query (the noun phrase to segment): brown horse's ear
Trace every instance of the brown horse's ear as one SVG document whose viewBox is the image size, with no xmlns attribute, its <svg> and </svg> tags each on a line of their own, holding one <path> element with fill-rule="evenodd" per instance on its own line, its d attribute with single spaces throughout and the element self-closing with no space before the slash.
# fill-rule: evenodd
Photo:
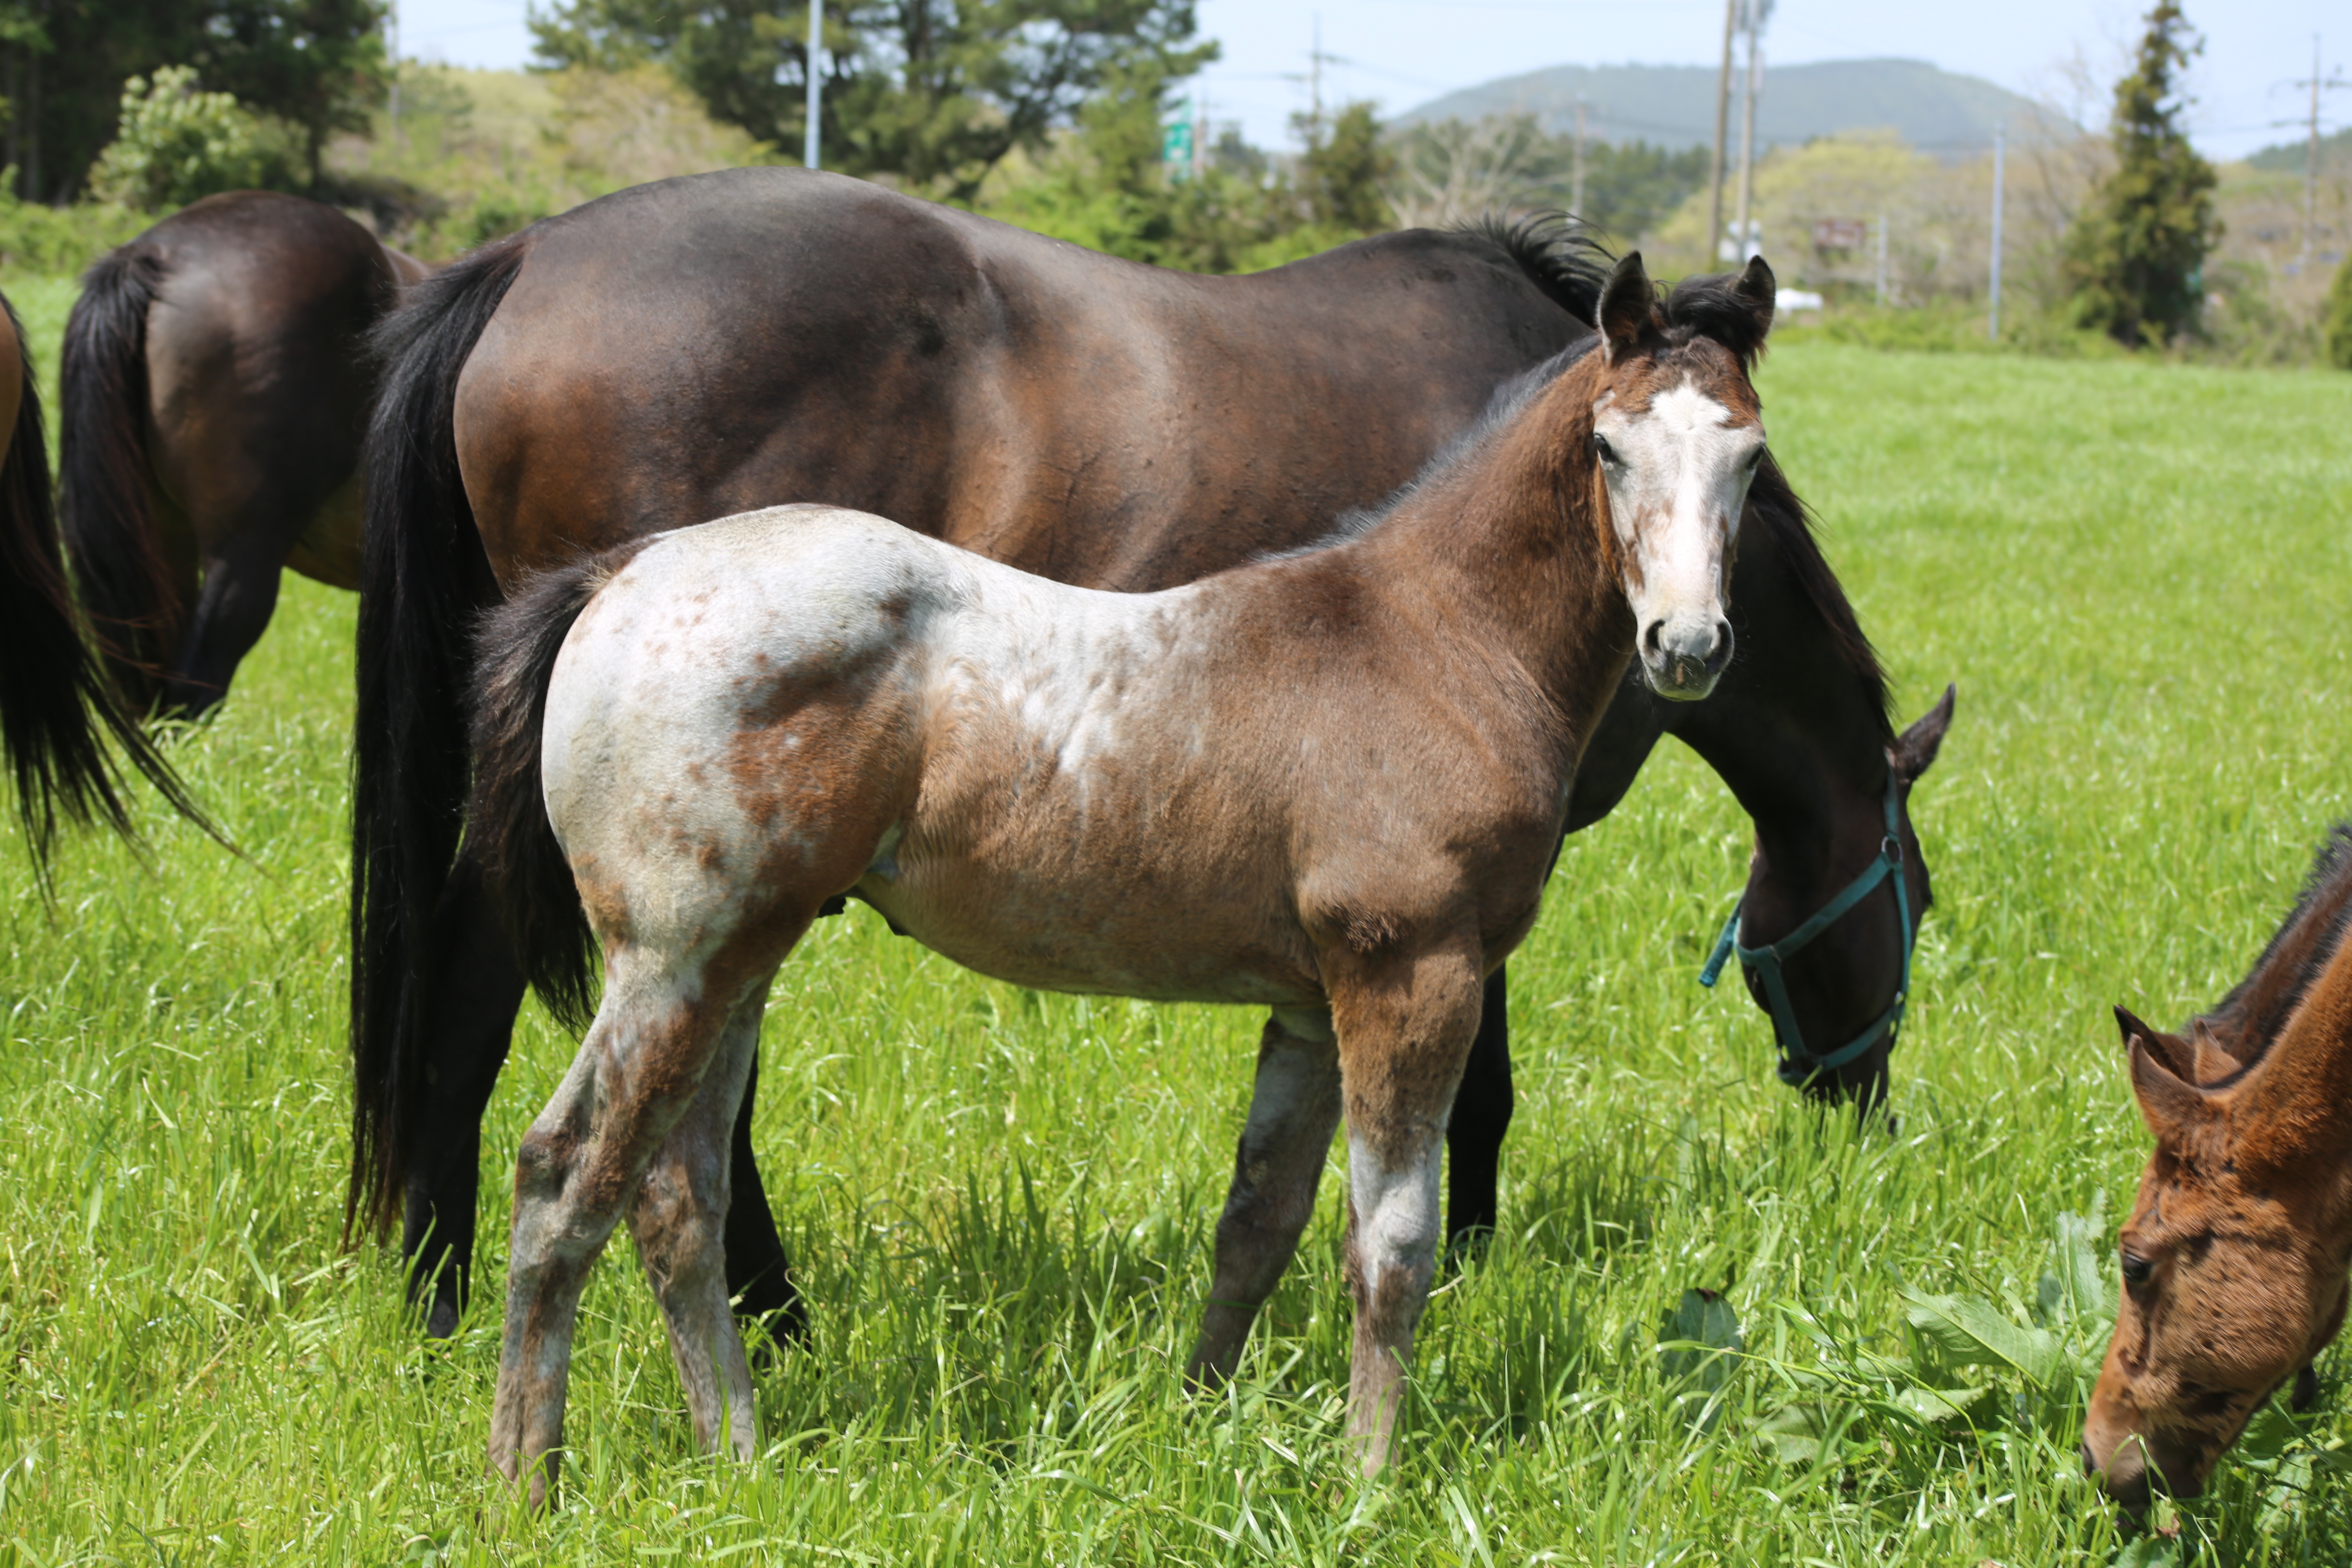
<svg viewBox="0 0 2352 1568">
<path fill-rule="evenodd" d="M 2159 1143 L 2172 1142 L 2207 1120 L 2214 1111 L 2210 1100 L 2195 1088 L 2165 1068 L 2147 1047 L 2145 1038 L 2135 1035 L 2128 1043 L 2129 1067 L 2134 1091 L 2144 1121 Z"/>
<path fill-rule="evenodd" d="M 1755 342 L 1759 347 L 1769 332 L 1775 315 L 1777 290 L 1776 275 L 1759 254 L 1751 258 L 1732 289 L 1733 297 L 1750 311 L 1756 325 Z"/>
<path fill-rule="evenodd" d="M 1604 287 L 1598 311 L 1604 363 L 1615 365 L 1635 352 L 1644 336 L 1655 330 L 1657 311 L 1657 291 L 1646 272 L 1640 251 L 1630 251 L 1613 268 Z"/>
<path fill-rule="evenodd" d="M 2189 1037 L 2194 1052 L 2190 1080 L 2201 1087 L 2212 1085 L 2236 1073 L 2243 1065 L 2225 1047 L 2206 1021 L 2201 1017 L 2192 1021 Z"/>
<path fill-rule="evenodd" d="M 1935 761 L 1953 717 L 1956 686 L 1949 684 L 1937 705 L 1903 732 L 1889 753 L 1889 761 L 1906 784 L 1915 783 Z"/>
<path fill-rule="evenodd" d="M 2119 1003 L 2113 1009 L 2124 1046 L 2127 1053 L 2135 1039 L 2138 1040 L 2168 1072 L 2190 1083 L 2202 1081 L 2194 1076 L 2192 1067 L 2196 1055 L 2189 1043 L 2179 1036 L 2160 1031 L 2139 1018 Z"/>
</svg>

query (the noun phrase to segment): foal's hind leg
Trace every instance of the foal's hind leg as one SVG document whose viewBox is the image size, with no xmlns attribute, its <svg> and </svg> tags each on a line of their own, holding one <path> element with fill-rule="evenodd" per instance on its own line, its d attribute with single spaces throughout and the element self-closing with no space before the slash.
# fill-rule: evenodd
<svg viewBox="0 0 2352 1568">
<path fill-rule="evenodd" d="M 1253 1097 L 1224 1211 L 1217 1226 L 1214 1278 L 1188 1375 L 1212 1386 L 1232 1376 L 1255 1314 L 1287 1267 L 1308 1219 L 1340 1110 L 1340 1079 L 1337 1043 L 1327 1014 L 1284 1011 L 1270 1018 L 1263 1034 Z"/>
<path fill-rule="evenodd" d="M 712 1452 L 724 1434 L 736 1458 L 750 1459 L 757 1449 L 752 1387 L 742 1340 L 730 1308 L 723 1237 L 730 1207 L 730 1135 L 756 1051 L 768 986 L 763 979 L 737 1005 L 698 1094 L 646 1170 L 628 1215 L 643 1266 L 661 1307 L 698 1447 Z"/>
<path fill-rule="evenodd" d="M 603 1005 L 574 1063 L 519 1148 L 504 1341 L 490 1432 L 489 1462 L 511 1482 L 530 1472 L 530 1503 L 544 1501 L 562 1441 L 569 1359 L 580 1294 L 589 1269 L 625 1209 L 635 1204 L 648 1167 L 697 1103 L 724 1058 L 717 1131 L 722 1139 L 747 1061 L 735 1061 L 726 1046 L 739 1037 L 729 1026 L 746 988 L 727 995 L 710 994 L 718 979 L 707 963 L 687 972 L 657 965 L 625 947 L 614 953 Z M 751 971 L 761 985 L 773 970 L 772 961 Z M 712 1235 L 724 1215 L 711 1215 Z M 671 1257 L 666 1241 L 656 1254 Z"/>
</svg>

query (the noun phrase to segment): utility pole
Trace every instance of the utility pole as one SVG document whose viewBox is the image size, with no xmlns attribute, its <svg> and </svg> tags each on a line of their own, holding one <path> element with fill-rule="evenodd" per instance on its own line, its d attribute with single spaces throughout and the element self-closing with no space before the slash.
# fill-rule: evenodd
<svg viewBox="0 0 2352 1568">
<path fill-rule="evenodd" d="M 2314 33 L 2314 71 L 2310 79 L 2292 84 L 2298 88 L 2308 88 L 2310 95 L 2306 125 L 2307 138 L 2305 224 L 2297 273 L 2307 272 L 2313 259 L 2316 228 L 2315 211 L 2320 140 L 2320 110 L 2322 91 L 2343 90 L 2351 86 L 2339 72 L 2333 76 L 2325 75 L 2321 68 L 2321 37 Z"/>
<path fill-rule="evenodd" d="M 1755 123 L 1757 100 L 1760 93 L 1761 77 L 1759 30 L 1769 0 L 1747 0 L 1747 37 L 1748 71 L 1743 110 L 1742 154 L 1738 203 L 1738 264 L 1744 264 L 1758 248 L 1751 226 L 1751 195 L 1755 152 Z"/>
<path fill-rule="evenodd" d="M 2005 127 L 1997 124 L 1994 133 L 1990 291 L 1989 340 L 1995 342 L 1999 340 L 2002 249 L 2002 207 L 2005 138 Z"/>
<path fill-rule="evenodd" d="M 1888 281 L 1888 222 L 1886 214 L 1882 211 L 1877 221 L 1874 303 L 1883 308 L 1887 301 Z"/>
<path fill-rule="evenodd" d="M 1723 197 L 1735 23 L 1739 0 L 1726 0 L 1724 30 L 1710 174 L 1709 225 L 1705 265 L 1713 266 L 1723 234 Z"/>
<path fill-rule="evenodd" d="M 391 0 L 387 6 L 386 16 L 389 37 L 390 77 L 388 95 L 388 129 L 394 137 L 397 138 L 400 109 L 399 0 Z"/>
<path fill-rule="evenodd" d="M 806 120 L 804 138 L 804 166 L 813 170 L 821 168 L 821 102 L 824 57 L 823 43 L 824 0 L 811 0 L 806 68 Z"/>
<path fill-rule="evenodd" d="M 1571 216 L 1581 217 L 1585 206 L 1587 111 L 1585 94 L 1578 93 L 1576 100 L 1576 124 L 1570 211 Z"/>
<path fill-rule="evenodd" d="M 1192 174 L 1196 180 L 1202 177 L 1205 169 L 1207 125 L 1207 101 L 1204 95 L 1196 92 L 1192 99 Z"/>
</svg>

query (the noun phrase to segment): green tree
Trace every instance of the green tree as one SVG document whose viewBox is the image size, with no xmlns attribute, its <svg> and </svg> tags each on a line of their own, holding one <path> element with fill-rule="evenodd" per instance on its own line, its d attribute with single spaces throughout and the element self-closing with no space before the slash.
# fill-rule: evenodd
<svg viewBox="0 0 2352 1568">
<path fill-rule="evenodd" d="M 387 0 L 213 0 L 190 9 L 202 13 L 201 36 L 185 57 L 197 67 L 208 87 L 233 94 L 245 106 L 279 118 L 295 128 L 302 142 L 310 183 L 318 185 L 325 142 L 337 131 L 365 132 L 369 110 L 383 100 L 389 80 L 389 62 L 382 36 Z"/>
<path fill-rule="evenodd" d="M 2211 200 L 2216 173 L 2192 148 L 2179 121 L 2186 103 L 2178 94 L 2178 76 L 2200 47 L 2176 0 L 2161 0 L 2148 15 L 2134 68 L 2116 87 L 2111 133 L 2117 163 L 2068 236 L 2066 264 L 2079 321 L 2133 348 L 2150 339 L 2162 342 L 2195 328 L 2201 304 L 2203 260 L 2221 236 Z"/>
<path fill-rule="evenodd" d="M 2328 294 L 2324 325 L 2325 349 L 2329 363 L 2339 369 L 2352 370 L 2352 256 L 2347 256 L 2336 273 Z"/>
<path fill-rule="evenodd" d="M 215 193 L 270 184 L 274 153 L 267 130 L 228 93 L 199 91 L 193 68 L 165 66 L 150 79 L 133 76 L 123 85 L 118 136 L 103 152 L 89 174 L 93 195 L 149 212 L 181 206 Z"/>
<path fill-rule="evenodd" d="M 889 174 L 961 201 L 973 200 L 990 171 L 1016 147 L 1037 150 L 1116 76 L 1172 80 L 1214 58 L 1214 43 L 1196 43 L 1193 0 L 838 0 L 826 7 L 824 142 L 827 165 L 859 174 Z M 757 0 L 566 0 L 532 20 L 538 55 L 548 65 L 612 66 L 651 58 L 669 65 L 718 118 L 789 152 L 803 136 L 808 68 L 805 5 L 775 7 Z"/>
<path fill-rule="evenodd" d="M 1395 220 L 1384 189 L 1398 169 L 1397 154 L 1384 141 L 1370 102 L 1358 101 L 1344 107 L 1327 129 L 1305 115 L 1293 121 L 1307 143 L 1300 161 L 1300 185 L 1316 223 L 1356 237 L 1393 228 Z"/>
</svg>

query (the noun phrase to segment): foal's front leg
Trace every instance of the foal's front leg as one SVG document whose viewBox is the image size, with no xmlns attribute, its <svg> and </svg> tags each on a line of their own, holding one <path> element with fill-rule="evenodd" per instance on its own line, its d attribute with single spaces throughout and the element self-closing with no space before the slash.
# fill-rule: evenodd
<svg viewBox="0 0 2352 1568">
<path fill-rule="evenodd" d="M 1226 1204 L 1217 1227 L 1214 1279 L 1188 1375 L 1212 1387 L 1233 1375 L 1255 1313 L 1279 1280 L 1313 1212 L 1316 1193 L 1340 1112 L 1340 1079 L 1337 1044 L 1327 1011 L 1277 1011 L 1264 1028 L 1252 1100 Z"/>
<path fill-rule="evenodd" d="M 1413 1339 L 1433 1279 L 1440 1226 L 1440 1177 L 1448 1116 L 1481 1015 L 1480 949 L 1473 933 L 1440 946 L 1325 959 L 1338 1034 L 1349 1151 L 1349 1219 L 1345 1248 L 1346 1272 L 1355 1309 L 1349 1423 L 1366 1477 L 1379 1472 L 1390 1458 Z"/>
</svg>

